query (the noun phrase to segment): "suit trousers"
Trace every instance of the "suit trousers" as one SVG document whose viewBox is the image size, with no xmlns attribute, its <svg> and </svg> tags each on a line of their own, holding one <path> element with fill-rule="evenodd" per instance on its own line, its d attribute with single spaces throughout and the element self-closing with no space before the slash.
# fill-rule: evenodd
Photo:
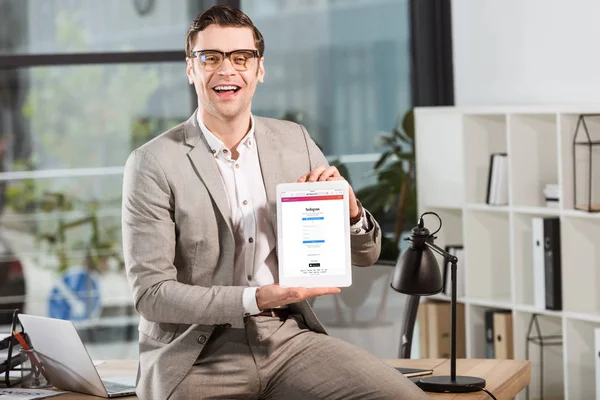
<svg viewBox="0 0 600 400">
<path fill-rule="evenodd" d="M 408 379 L 378 358 L 367 352 L 339 339 L 309 330 L 300 314 L 292 314 L 288 317 L 254 316 L 247 318 L 245 329 L 239 329 L 219 327 L 214 331 L 195 364 L 169 398 L 173 400 L 206 399 L 276 399 L 296 400 L 328 399 L 361 400 L 378 399 L 411 400 L 428 399 L 429 397 Z"/>
</svg>

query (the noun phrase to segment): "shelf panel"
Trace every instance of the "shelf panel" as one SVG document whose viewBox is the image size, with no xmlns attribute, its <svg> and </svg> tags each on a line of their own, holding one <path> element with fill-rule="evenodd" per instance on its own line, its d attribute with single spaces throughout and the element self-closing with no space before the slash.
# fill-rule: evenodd
<svg viewBox="0 0 600 400">
<path fill-rule="evenodd" d="M 571 209 L 569 210 L 562 210 L 561 215 L 568 217 L 587 219 L 594 220 L 600 220 L 600 213 L 592 213 L 584 211 Z"/>
<path fill-rule="evenodd" d="M 467 349 L 467 358 L 487 358 L 487 348 L 485 322 L 485 315 L 486 311 L 493 310 L 510 309 L 508 308 L 493 306 L 482 306 L 471 304 L 467 304 L 466 313 L 466 327 Z"/>
<path fill-rule="evenodd" d="M 543 216 L 558 216 L 561 214 L 561 210 L 559 208 L 543 207 L 534 207 L 520 206 L 510 207 L 511 211 L 517 214 L 525 214 Z"/>
<path fill-rule="evenodd" d="M 467 210 L 480 211 L 492 212 L 503 213 L 508 213 L 510 207 L 506 206 L 499 206 L 489 205 L 485 203 L 469 203 L 466 207 Z"/>
<path fill-rule="evenodd" d="M 487 212 L 470 210 L 465 213 L 465 226 L 464 230 L 465 244 L 465 258 L 466 297 L 485 299 L 494 302 L 498 299 L 511 299 L 509 243 L 509 219 L 507 213 Z"/>
<path fill-rule="evenodd" d="M 463 207 L 461 206 L 450 205 L 446 205 L 438 203 L 428 203 L 422 207 L 423 211 L 423 212 L 433 210 L 431 209 L 443 210 L 449 212 L 455 212 L 462 211 Z"/>
<path fill-rule="evenodd" d="M 563 196 L 564 209 L 574 209 L 575 194 L 574 191 L 574 161 L 577 161 L 577 174 L 578 202 L 585 200 L 581 189 L 585 188 L 587 183 L 586 175 L 581 172 L 588 167 L 586 159 L 579 154 L 576 160 L 573 159 L 573 140 L 578 120 L 580 113 L 574 113 L 561 115 L 560 122 L 561 152 L 561 157 L 562 169 L 561 167 L 562 181 L 561 188 Z M 585 118 L 586 124 L 593 140 L 597 135 L 600 130 L 600 118 Z M 598 181 L 598 167 L 594 162 L 592 175 L 595 179 L 592 185 L 592 201 L 598 201 L 600 197 Z M 597 161 L 598 153 L 592 156 L 592 161 Z M 583 132 L 579 132 L 581 136 Z"/>
<path fill-rule="evenodd" d="M 562 318 L 566 314 L 562 311 L 549 310 L 538 308 L 532 305 L 526 304 L 515 304 L 513 307 L 515 311 L 525 312 L 527 313 L 544 315 L 549 317 Z"/>
<path fill-rule="evenodd" d="M 492 300 L 488 299 L 480 298 L 467 297 L 462 300 L 467 304 L 483 307 L 505 309 L 513 309 L 513 304 L 509 298 L 501 298 Z"/>
<path fill-rule="evenodd" d="M 542 369 L 542 364 L 540 354 L 541 346 L 532 342 L 527 342 L 527 336 L 533 313 L 518 311 L 513 312 L 514 346 L 515 359 L 531 360 L 531 382 L 529 386 L 530 394 L 531 398 L 535 399 L 540 398 L 541 390 L 541 384 L 540 380 Z M 563 345 L 543 346 L 543 360 L 544 382 L 543 390 L 544 398 L 562 398 L 564 393 L 564 376 L 563 372 L 564 356 L 564 336 L 563 339 Z M 562 319 L 556 316 L 538 315 L 537 319 L 542 336 L 559 336 L 563 335 L 562 326 Z M 531 336 L 537 336 L 537 332 L 534 324 Z"/>
<path fill-rule="evenodd" d="M 509 115 L 508 120 L 509 168 L 511 205 L 541 207 L 545 205 L 543 190 L 546 184 L 558 184 L 557 135 L 557 114 L 541 114 L 539 115 Z"/>
<path fill-rule="evenodd" d="M 563 315 L 566 319 L 596 323 L 600 323 L 600 314 L 584 313 L 564 311 Z"/>
<path fill-rule="evenodd" d="M 480 203 L 485 202 L 487 192 L 488 174 L 490 166 L 490 157 L 492 153 L 507 153 L 506 118 L 504 115 L 465 115 L 463 118 L 464 140 L 464 154 L 469 156 L 465 159 L 465 174 L 466 202 L 471 203 L 475 202 Z"/>
<path fill-rule="evenodd" d="M 600 268 L 600 222 L 596 219 L 561 217 L 561 246 L 562 252 L 561 257 L 563 310 L 577 313 L 600 314 Z"/>
<path fill-rule="evenodd" d="M 592 399 L 596 398 L 595 381 L 595 344 L 594 329 L 600 328 L 600 323 L 571 320 L 567 319 L 565 322 L 565 343 L 567 386 L 566 390 L 567 398 L 574 399 Z"/>
</svg>

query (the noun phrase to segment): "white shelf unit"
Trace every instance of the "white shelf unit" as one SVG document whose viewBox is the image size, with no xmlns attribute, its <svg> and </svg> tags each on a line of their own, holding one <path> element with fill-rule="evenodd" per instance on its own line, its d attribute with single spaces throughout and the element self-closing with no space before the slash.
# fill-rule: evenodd
<svg viewBox="0 0 600 400">
<path fill-rule="evenodd" d="M 564 398 L 574 400 L 595 398 L 594 329 L 600 327 L 600 214 L 574 210 L 572 142 L 578 115 L 600 113 L 600 105 L 583 106 L 527 107 L 522 106 L 482 107 L 441 107 L 419 108 L 415 110 L 416 137 L 417 187 L 420 212 L 433 211 L 440 215 L 443 225 L 435 242 L 443 248 L 447 244 L 463 244 L 465 249 L 464 267 L 457 272 L 466 276 L 466 296 L 458 300 L 466 306 L 466 323 L 467 357 L 485 358 L 484 314 L 488 309 L 510 309 L 513 315 L 514 353 L 516 359 L 526 359 L 526 337 L 532 315 L 537 314 L 543 335 L 562 335 L 562 345 L 544 347 L 544 398 Z M 534 280 L 532 242 L 532 217 L 560 217 L 563 311 L 555 311 L 535 308 L 533 296 Z M 485 203 L 490 155 L 496 152 L 508 153 L 508 206 L 490 206 Z M 529 343 L 529 357 L 532 363 L 531 399 L 540 398 L 540 361 L 538 345 Z M 548 183 L 559 184 L 561 199 L 558 208 L 546 207 L 542 189 Z M 436 229 L 437 220 L 425 216 L 427 228 Z M 600 129 L 600 118 L 597 123 L 590 124 L 590 129 Z M 448 296 L 438 295 L 434 299 L 449 301 Z M 525 400 L 525 392 L 517 398 Z"/>
</svg>

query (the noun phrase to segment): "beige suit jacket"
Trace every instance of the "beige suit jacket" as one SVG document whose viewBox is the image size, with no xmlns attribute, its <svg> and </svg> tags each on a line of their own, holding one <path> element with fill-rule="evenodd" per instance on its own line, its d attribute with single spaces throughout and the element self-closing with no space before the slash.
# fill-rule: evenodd
<svg viewBox="0 0 600 400">
<path fill-rule="evenodd" d="M 199 127 L 195 112 L 190 119 L 166 132 L 132 152 L 125 165 L 122 212 L 123 246 L 128 280 L 132 289 L 136 309 L 140 315 L 139 333 L 140 357 L 137 392 L 141 399 L 167 399 L 191 368 L 216 325 L 244 328 L 243 287 L 232 285 L 235 246 L 227 197 L 218 168 Z M 255 117 L 255 135 L 267 198 L 271 207 L 273 227 L 276 233 L 276 184 L 284 182 L 295 182 L 298 177 L 320 165 L 327 165 L 326 159 L 302 126 L 291 122 Z M 380 251 L 380 229 L 373 218 L 374 227 L 369 233 L 351 236 L 353 265 L 366 266 L 375 263 Z M 326 333 L 308 303 L 303 301 L 292 305 L 293 310 L 302 313 L 309 327 L 318 332 Z"/>
</svg>

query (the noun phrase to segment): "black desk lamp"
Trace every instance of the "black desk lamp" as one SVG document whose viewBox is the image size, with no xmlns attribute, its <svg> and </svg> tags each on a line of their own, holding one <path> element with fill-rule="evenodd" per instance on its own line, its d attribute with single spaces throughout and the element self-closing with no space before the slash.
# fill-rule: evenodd
<svg viewBox="0 0 600 400">
<path fill-rule="evenodd" d="M 412 229 L 411 236 L 405 239 L 411 242 L 409 247 L 402 255 L 397 262 L 392 279 L 391 286 L 394 290 L 407 295 L 425 296 L 437 294 L 442 290 L 443 286 L 439 265 L 435 257 L 434 252 L 439 254 L 451 263 L 451 283 L 452 287 L 451 300 L 451 376 L 435 376 L 418 379 L 415 383 L 425 391 L 458 393 L 475 392 L 485 388 L 486 382 L 482 378 L 467 376 L 456 376 L 456 293 L 457 289 L 456 276 L 458 259 L 434 244 L 435 234 L 441 229 L 442 223 L 441 218 L 435 212 L 425 212 L 420 216 L 417 227 Z M 424 215 L 435 215 L 440 222 L 438 230 L 431 234 L 428 229 L 424 227 L 423 219 Z"/>
</svg>

